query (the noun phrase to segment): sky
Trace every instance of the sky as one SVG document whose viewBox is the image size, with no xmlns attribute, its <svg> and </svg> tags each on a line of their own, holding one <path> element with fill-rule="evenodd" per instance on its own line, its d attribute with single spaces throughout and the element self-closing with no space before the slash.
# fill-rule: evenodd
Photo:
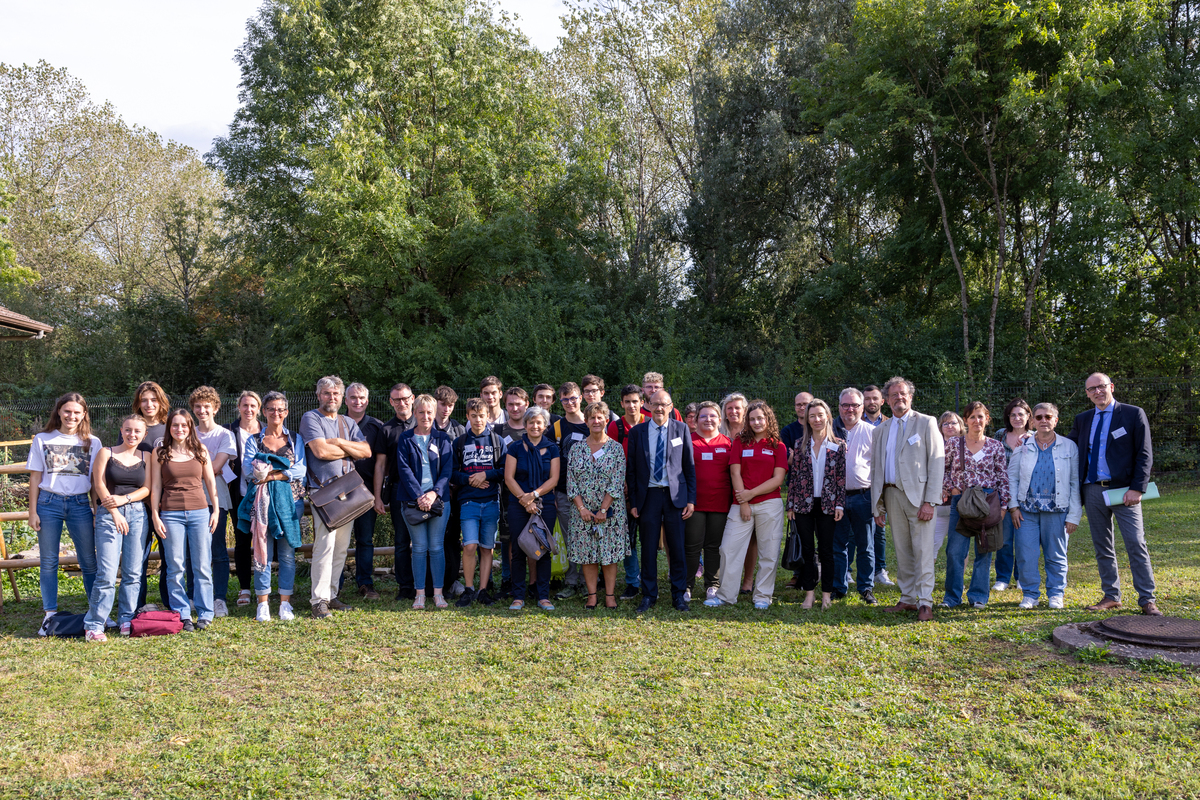
<svg viewBox="0 0 1200 800">
<path fill-rule="evenodd" d="M 64 67 L 83 83 L 96 103 L 111 102 L 125 122 L 138 124 L 205 154 L 215 137 L 224 135 L 238 105 L 237 96 L 240 75 L 232 57 L 244 39 L 246 21 L 258 11 L 259 0 L 0 0 L 0 17 L 5 31 L 0 39 L 0 62 L 12 65 L 34 64 L 43 59 L 56 68 Z M 518 16 L 518 24 L 537 48 L 547 51 L 553 48 L 562 32 L 560 17 L 565 10 L 561 0 L 496 0 L 496 5 Z"/>
</svg>

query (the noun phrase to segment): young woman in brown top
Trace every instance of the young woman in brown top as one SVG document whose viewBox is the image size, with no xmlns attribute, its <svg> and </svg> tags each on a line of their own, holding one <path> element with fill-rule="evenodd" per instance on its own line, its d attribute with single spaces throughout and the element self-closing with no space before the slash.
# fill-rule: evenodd
<svg viewBox="0 0 1200 800">
<path fill-rule="evenodd" d="M 190 553 L 195 577 L 194 596 L 199 628 L 204 630 L 214 617 L 211 560 L 211 538 L 219 519 L 219 510 L 215 505 L 210 508 L 205 497 L 205 486 L 210 497 L 217 497 L 214 473 L 208 452 L 196 436 L 194 419 L 186 409 L 175 409 L 167 419 L 167 435 L 151 463 L 151 510 L 154 529 L 160 539 L 167 568 L 167 581 L 171 608 L 180 614 L 185 630 L 192 630 L 191 607 L 184 586 L 185 554 Z"/>
</svg>

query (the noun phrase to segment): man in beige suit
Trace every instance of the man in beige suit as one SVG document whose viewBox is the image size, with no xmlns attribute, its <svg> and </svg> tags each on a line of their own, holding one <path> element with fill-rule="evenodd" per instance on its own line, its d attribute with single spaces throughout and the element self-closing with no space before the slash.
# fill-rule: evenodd
<svg viewBox="0 0 1200 800">
<path fill-rule="evenodd" d="M 900 602 L 887 611 L 917 610 L 920 622 L 932 620 L 932 595 L 934 584 L 934 567 L 937 551 L 934 542 L 935 508 L 941 501 L 944 466 L 944 446 L 934 418 L 911 410 L 911 404 L 915 391 L 913 384 L 901 377 L 892 377 L 884 387 L 884 394 L 892 411 L 893 418 L 877 426 L 873 435 L 871 496 L 877 524 L 881 526 L 890 518 L 898 569 L 897 580 L 901 593 Z"/>
</svg>

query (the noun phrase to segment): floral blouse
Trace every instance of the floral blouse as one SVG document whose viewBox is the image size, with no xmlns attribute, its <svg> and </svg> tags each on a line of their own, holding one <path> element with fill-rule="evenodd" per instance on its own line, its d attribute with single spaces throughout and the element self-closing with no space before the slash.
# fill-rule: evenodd
<svg viewBox="0 0 1200 800">
<path fill-rule="evenodd" d="M 815 505 L 812 449 L 801 442 L 797 442 L 797 446 L 790 451 L 787 484 L 787 510 L 802 514 L 809 514 Z M 821 446 L 830 448 L 825 453 L 820 504 L 822 513 L 832 517 L 837 508 L 845 508 L 846 445 L 842 442 L 833 443 L 827 440 Z"/>
<path fill-rule="evenodd" d="M 945 445 L 945 468 L 943 484 L 943 494 L 951 494 L 955 491 L 961 492 L 970 486 L 977 486 L 998 491 L 1003 508 L 1007 508 L 1010 497 L 1007 467 L 1008 458 L 1003 444 L 995 439 L 985 438 L 983 448 L 974 455 L 966 448 L 963 435 L 949 438 Z"/>
</svg>

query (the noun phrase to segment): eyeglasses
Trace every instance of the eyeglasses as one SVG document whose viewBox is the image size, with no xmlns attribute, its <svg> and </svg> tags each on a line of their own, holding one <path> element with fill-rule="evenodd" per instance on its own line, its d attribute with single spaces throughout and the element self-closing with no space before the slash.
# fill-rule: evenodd
<svg viewBox="0 0 1200 800">
<path fill-rule="evenodd" d="M 580 396 L 568 396 L 561 398 L 561 403 L 565 404 L 570 403 L 575 404 L 580 401 Z"/>
<path fill-rule="evenodd" d="M 1098 385 L 1086 388 L 1086 393 L 1092 394 L 1101 392 L 1108 387 L 1113 386 L 1109 383 L 1103 383 Z"/>
<path fill-rule="evenodd" d="M 1036 421 L 1046 421 L 1053 420 L 1055 416 L 1048 414 L 1041 414 L 1033 416 Z"/>
<path fill-rule="evenodd" d="M 288 410 L 285 408 L 268 408 L 264 410 L 264 413 L 269 414 L 285 414 Z"/>
<path fill-rule="evenodd" d="M 850 410 L 851 409 L 859 408 L 863 405 L 860 403 L 841 403 L 840 406 L 841 408 Z"/>
<path fill-rule="evenodd" d="M 671 407 L 672 403 L 669 402 L 665 403 L 652 403 L 648 404 L 650 408 L 666 409 Z"/>
<path fill-rule="evenodd" d="M 398 402 L 411 401 L 414 399 L 414 395 L 410 394 L 411 395 L 397 397 L 393 396 L 389 398 L 391 402 Z"/>
</svg>

